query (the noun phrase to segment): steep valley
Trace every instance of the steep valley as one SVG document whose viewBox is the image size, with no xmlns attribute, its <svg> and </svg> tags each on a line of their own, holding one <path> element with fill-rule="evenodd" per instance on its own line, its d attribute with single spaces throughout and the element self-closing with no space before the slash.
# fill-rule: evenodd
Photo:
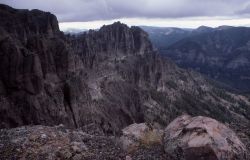
<svg viewBox="0 0 250 160">
<path fill-rule="evenodd" d="M 146 30 L 149 34 L 153 44 L 156 46 L 161 54 L 171 59 L 180 67 L 187 69 L 192 69 L 218 82 L 220 86 L 242 93 L 249 93 L 249 73 L 250 59 L 249 55 L 250 29 L 247 27 L 242 27 L 222 26 L 215 28 L 202 26 L 197 29 L 189 30 L 174 28 L 170 33 L 168 28 L 162 28 L 160 33 L 159 29 L 151 27 L 146 28 Z M 164 34 L 165 32 L 169 34 Z"/>
</svg>

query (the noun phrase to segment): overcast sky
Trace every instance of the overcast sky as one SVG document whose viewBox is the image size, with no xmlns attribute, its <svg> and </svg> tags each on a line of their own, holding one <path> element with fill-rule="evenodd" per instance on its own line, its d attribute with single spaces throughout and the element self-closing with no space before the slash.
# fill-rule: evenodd
<svg viewBox="0 0 250 160">
<path fill-rule="evenodd" d="M 15 8 L 38 9 L 51 12 L 56 15 L 60 23 L 60 27 L 63 29 L 70 28 L 97 28 L 104 24 L 108 24 L 113 22 L 119 20 L 130 25 L 141 25 L 164 26 L 168 26 L 192 28 L 202 25 L 206 25 L 214 27 L 221 25 L 250 25 L 250 0 L 0 0 L 1 3 L 10 5 Z"/>
</svg>

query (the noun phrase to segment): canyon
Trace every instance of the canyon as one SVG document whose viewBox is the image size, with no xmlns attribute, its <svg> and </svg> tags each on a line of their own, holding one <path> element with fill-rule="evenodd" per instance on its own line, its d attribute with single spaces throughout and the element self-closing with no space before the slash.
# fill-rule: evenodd
<svg viewBox="0 0 250 160">
<path fill-rule="evenodd" d="M 57 130 L 52 127 L 61 125 L 70 130 L 82 130 L 95 137 L 95 132 L 102 135 L 106 145 L 108 136 L 121 136 L 123 128 L 135 123 L 145 123 L 153 127 L 164 128 L 177 117 L 186 114 L 193 116 L 204 116 L 214 118 L 234 130 L 249 151 L 250 135 L 248 130 L 250 122 L 250 97 L 234 93 L 224 89 L 218 88 L 206 78 L 194 71 L 180 68 L 171 60 L 159 54 L 154 48 L 150 41 L 146 32 L 137 26 L 130 27 L 119 22 L 101 27 L 99 30 L 92 30 L 76 35 L 65 34 L 59 30 L 57 18 L 53 14 L 37 10 L 23 10 L 15 9 L 5 5 L 0 5 L 0 116 L 0 136 L 5 137 L 5 133 L 29 135 L 30 131 L 34 132 L 42 130 Z M 66 142 L 70 131 L 63 131 Z M 0 155 L 6 155 L 8 148 L 3 148 Z M 6 144 L 5 139 L 0 138 L 0 142 Z M 151 148 L 155 152 L 162 149 L 156 148 Z M 7 155 L 8 159 L 14 155 Z M 68 157 L 74 158 L 74 154 Z"/>
</svg>

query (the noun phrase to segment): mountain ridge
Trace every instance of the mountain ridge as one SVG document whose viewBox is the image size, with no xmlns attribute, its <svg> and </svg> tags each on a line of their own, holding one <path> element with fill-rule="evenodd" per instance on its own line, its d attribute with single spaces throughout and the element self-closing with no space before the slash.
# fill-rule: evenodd
<svg viewBox="0 0 250 160">
<path fill-rule="evenodd" d="M 248 38 L 250 29 L 246 27 L 232 27 L 222 30 L 215 30 L 215 31 L 189 37 L 183 39 L 169 47 L 164 54 L 172 59 L 181 66 L 185 68 L 192 68 L 197 70 L 197 71 L 209 76 L 209 77 L 226 84 L 240 91 L 244 91 L 249 92 L 249 87 L 247 77 L 249 77 L 248 72 L 249 68 L 249 64 L 248 45 L 249 38 Z"/>
<path fill-rule="evenodd" d="M 108 133 L 119 132 L 121 128 L 135 122 L 146 122 L 166 125 L 177 116 L 183 113 L 188 113 L 192 115 L 204 115 L 216 118 L 224 122 L 237 121 L 241 120 L 244 124 L 249 122 L 248 110 L 249 100 L 243 96 L 233 94 L 229 92 L 217 89 L 210 84 L 202 76 L 197 73 L 178 68 L 171 60 L 162 57 L 155 52 L 146 32 L 137 27 L 129 27 L 119 22 L 103 27 L 97 31 L 91 31 L 76 36 L 72 35 L 63 35 L 56 24 L 57 20 L 51 14 L 38 11 L 19 11 L 8 8 L 1 8 L 1 12 L 15 18 L 26 16 L 24 22 L 38 16 L 37 22 L 32 25 L 28 23 L 21 23 L 17 30 L 24 28 L 23 33 L 8 29 L 16 26 L 19 21 L 11 22 L 13 26 L 6 27 L 5 22 L 1 22 L 2 32 L 3 37 L 9 37 L 1 40 L 1 53 L 0 61 L 4 62 L 0 67 L 1 77 L 0 85 L 1 91 L 1 128 L 33 124 L 53 125 L 62 123 L 70 127 L 76 128 L 94 123 Z M 45 19 L 49 21 L 44 25 L 40 25 Z M 5 15 L 5 20 L 9 19 Z"/>
<path fill-rule="evenodd" d="M 177 117 L 184 114 L 192 116 L 206 116 L 216 119 L 214 125 L 218 124 L 218 120 L 234 130 L 244 144 L 240 156 L 244 156 L 246 149 L 249 153 L 250 137 L 249 133 L 250 111 L 250 97 L 245 96 L 217 88 L 200 74 L 194 71 L 180 68 L 171 60 L 158 54 L 149 39 L 147 33 L 138 27 L 130 27 L 119 22 L 104 26 L 99 30 L 93 30 L 77 35 L 65 35 L 59 30 L 56 17 L 52 14 L 40 11 L 17 10 L 7 7 L 0 7 L 0 70 L 0 155 L 7 159 L 12 158 L 24 157 L 30 159 L 58 157 L 62 159 L 80 159 L 84 157 L 91 159 L 117 159 L 118 156 L 127 159 L 132 157 L 123 154 L 133 154 L 133 157 L 165 159 L 170 155 L 174 157 L 179 155 L 164 152 L 161 138 L 164 131 L 162 129 Z M 140 139 L 146 145 L 131 153 L 121 150 L 119 145 L 122 135 L 126 136 L 124 143 L 134 143 L 141 127 L 145 130 L 144 140 Z M 184 135 L 192 133 L 200 135 L 202 129 L 195 127 L 188 131 L 184 129 L 177 134 Z M 129 131 L 132 123 L 132 130 L 130 134 L 124 135 L 123 129 L 128 126 Z M 157 144 L 153 145 L 147 144 L 155 137 Z M 205 147 L 205 151 L 211 151 L 210 147 Z M 225 145 L 232 145 L 230 139 Z M 224 153 L 230 153 L 229 149 Z M 13 17 L 17 21 L 12 21 Z M 215 132 L 217 136 L 217 128 Z"/>
</svg>

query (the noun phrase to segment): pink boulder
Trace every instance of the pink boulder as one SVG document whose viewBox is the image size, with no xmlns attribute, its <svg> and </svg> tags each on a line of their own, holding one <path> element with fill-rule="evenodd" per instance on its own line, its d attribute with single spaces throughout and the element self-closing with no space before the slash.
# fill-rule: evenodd
<svg viewBox="0 0 250 160">
<path fill-rule="evenodd" d="M 167 127 L 164 132 L 164 149 L 167 154 L 171 156 L 173 160 L 247 160 L 246 153 L 246 148 L 244 144 L 240 140 L 234 132 L 223 124 L 211 118 L 199 116 L 195 117 L 192 117 L 188 115 L 184 115 L 177 118 L 172 122 Z"/>
</svg>

